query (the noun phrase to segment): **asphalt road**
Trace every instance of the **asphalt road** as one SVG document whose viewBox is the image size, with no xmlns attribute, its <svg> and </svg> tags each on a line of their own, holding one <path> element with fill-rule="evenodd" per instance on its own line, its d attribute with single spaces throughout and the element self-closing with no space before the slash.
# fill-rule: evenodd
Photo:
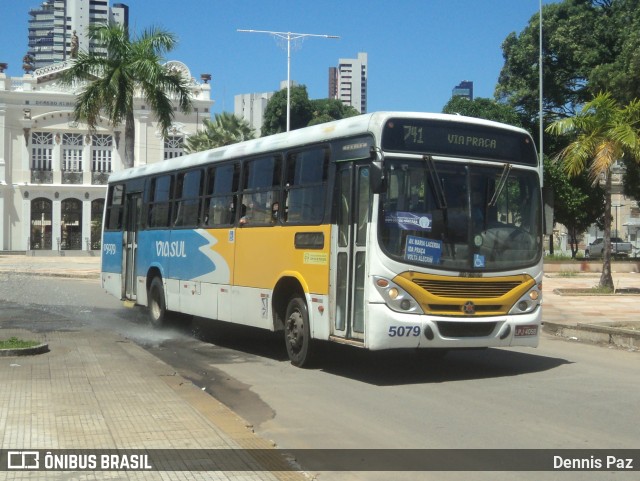
<svg viewBox="0 0 640 481">
<path fill-rule="evenodd" d="M 118 301 L 103 293 L 97 282 L 2 274 L 0 279 L 1 319 L 10 314 L 15 325 L 38 330 L 71 329 L 112 329 L 140 344 L 252 423 L 257 433 L 284 448 L 454 448 L 640 449 L 639 413 L 640 397 L 640 354 L 543 336 L 539 349 L 494 349 L 453 352 L 437 362 L 420 355 L 392 352 L 372 353 L 336 345 L 324 346 L 322 360 L 315 369 L 298 369 L 289 364 L 281 335 L 196 318 L 190 323 L 182 322 L 160 332 L 146 326 L 144 309 L 123 308 Z M 456 479 L 474 480 L 637 479 L 637 472 L 560 472 L 426 473 L 318 472 L 317 480 L 407 480 Z"/>
</svg>

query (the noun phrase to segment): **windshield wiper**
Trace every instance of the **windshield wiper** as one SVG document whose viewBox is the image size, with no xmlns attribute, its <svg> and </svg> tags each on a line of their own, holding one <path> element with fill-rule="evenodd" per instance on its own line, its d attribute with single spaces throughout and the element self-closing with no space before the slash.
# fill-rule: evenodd
<svg viewBox="0 0 640 481">
<path fill-rule="evenodd" d="M 509 176 L 512 166 L 511 164 L 506 164 L 504 167 L 497 185 L 493 196 L 489 202 L 488 207 L 493 207 L 495 206 L 500 195 L 505 186 Z"/>
<path fill-rule="evenodd" d="M 429 173 L 432 184 L 434 187 L 435 198 L 439 209 L 446 210 L 447 206 L 446 198 L 443 190 L 440 177 L 436 169 L 432 156 L 428 155 L 424 155 L 423 158 L 428 168 Z"/>
</svg>

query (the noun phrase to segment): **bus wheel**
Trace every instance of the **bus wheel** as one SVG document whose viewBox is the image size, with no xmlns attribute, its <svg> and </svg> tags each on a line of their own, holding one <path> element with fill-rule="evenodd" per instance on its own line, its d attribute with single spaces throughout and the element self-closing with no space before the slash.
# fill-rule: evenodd
<svg viewBox="0 0 640 481">
<path fill-rule="evenodd" d="M 312 342 L 310 334 L 309 317 L 306 302 L 300 297 L 296 296 L 291 299 L 287 307 L 284 329 L 285 339 L 288 355 L 293 365 L 298 367 L 302 367 L 309 364 L 311 353 L 311 346 Z"/>
<path fill-rule="evenodd" d="M 166 316 L 166 307 L 163 284 L 161 279 L 159 277 L 155 277 L 151 282 L 148 293 L 148 307 L 150 322 L 152 326 L 157 328 L 162 327 Z"/>
</svg>

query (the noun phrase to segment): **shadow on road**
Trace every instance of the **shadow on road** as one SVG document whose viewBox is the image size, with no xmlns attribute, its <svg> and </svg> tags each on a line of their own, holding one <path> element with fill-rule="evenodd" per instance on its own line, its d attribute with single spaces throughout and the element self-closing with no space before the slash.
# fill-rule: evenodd
<svg viewBox="0 0 640 481">
<path fill-rule="evenodd" d="M 565 364 L 571 364 L 568 360 L 538 355 L 534 349 L 527 353 L 507 349 L 457 350 L 450 351 L 443 357 L 433 356 L 427 351 L 412 352 L 408 351 L 380 351 L 376 352 L 349 349 L 345 346 L 324 346 L 327 353 L 323 356 L 321 368 L 325 372 L 375 385 L 384 386 L 430 383 L 441 383 L 455 381 L 514 376 L 550 370 Z"/>
<path fill-rule="evenodd" d="M 526 352 L 507 349 L 453 350 L 444 356 L 428 351 L 368 351 L 358 348 L 331 343 L 320 342 L 315 345 L 318 355 L 310 369 L 320 371 L 370 384 L 383 386 L 422 383 L 438 383 L 463 380 L 513 376 L 545 371 L 567 364 L 568 360 L 538 355 L 535 349 Z M 284 363 L 288 361 L 282 333 L 274 333 L 260 329 L 198 318 L 194 318 L 190 324 L 173 325 L 187 336 L 191 335 L 204 344 L 199 347 L 190 344 L 190 349 L 198 349 L 201 356 L 206 351 L 209 362 L 223 369 L 226 363 L 250 362 L 259 363 L 266 359 Z M 164 348 L 170 348 L 172 341 L 168 340 L 162 344 Z"/>
</svg>

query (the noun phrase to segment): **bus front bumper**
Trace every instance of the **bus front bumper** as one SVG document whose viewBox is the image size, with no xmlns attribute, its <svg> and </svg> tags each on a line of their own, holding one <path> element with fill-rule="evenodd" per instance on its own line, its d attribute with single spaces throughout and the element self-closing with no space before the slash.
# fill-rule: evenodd
<svg viewBox="0 0 640 481">
<path fill-rule="evenodd" d="M 537 348 L 541 329 L 542 314 L 540 305 L 532 312 L 527 314 L 484 317 L 443 317 L 427 315 L 403 314 L 391 310 L 384 304 L 370 304 L 368 328 L 366 335 L 366 347 L 373 350 L 412 348 L 432 348 L 445 349 L 524 346 Z"/>
</svg>

